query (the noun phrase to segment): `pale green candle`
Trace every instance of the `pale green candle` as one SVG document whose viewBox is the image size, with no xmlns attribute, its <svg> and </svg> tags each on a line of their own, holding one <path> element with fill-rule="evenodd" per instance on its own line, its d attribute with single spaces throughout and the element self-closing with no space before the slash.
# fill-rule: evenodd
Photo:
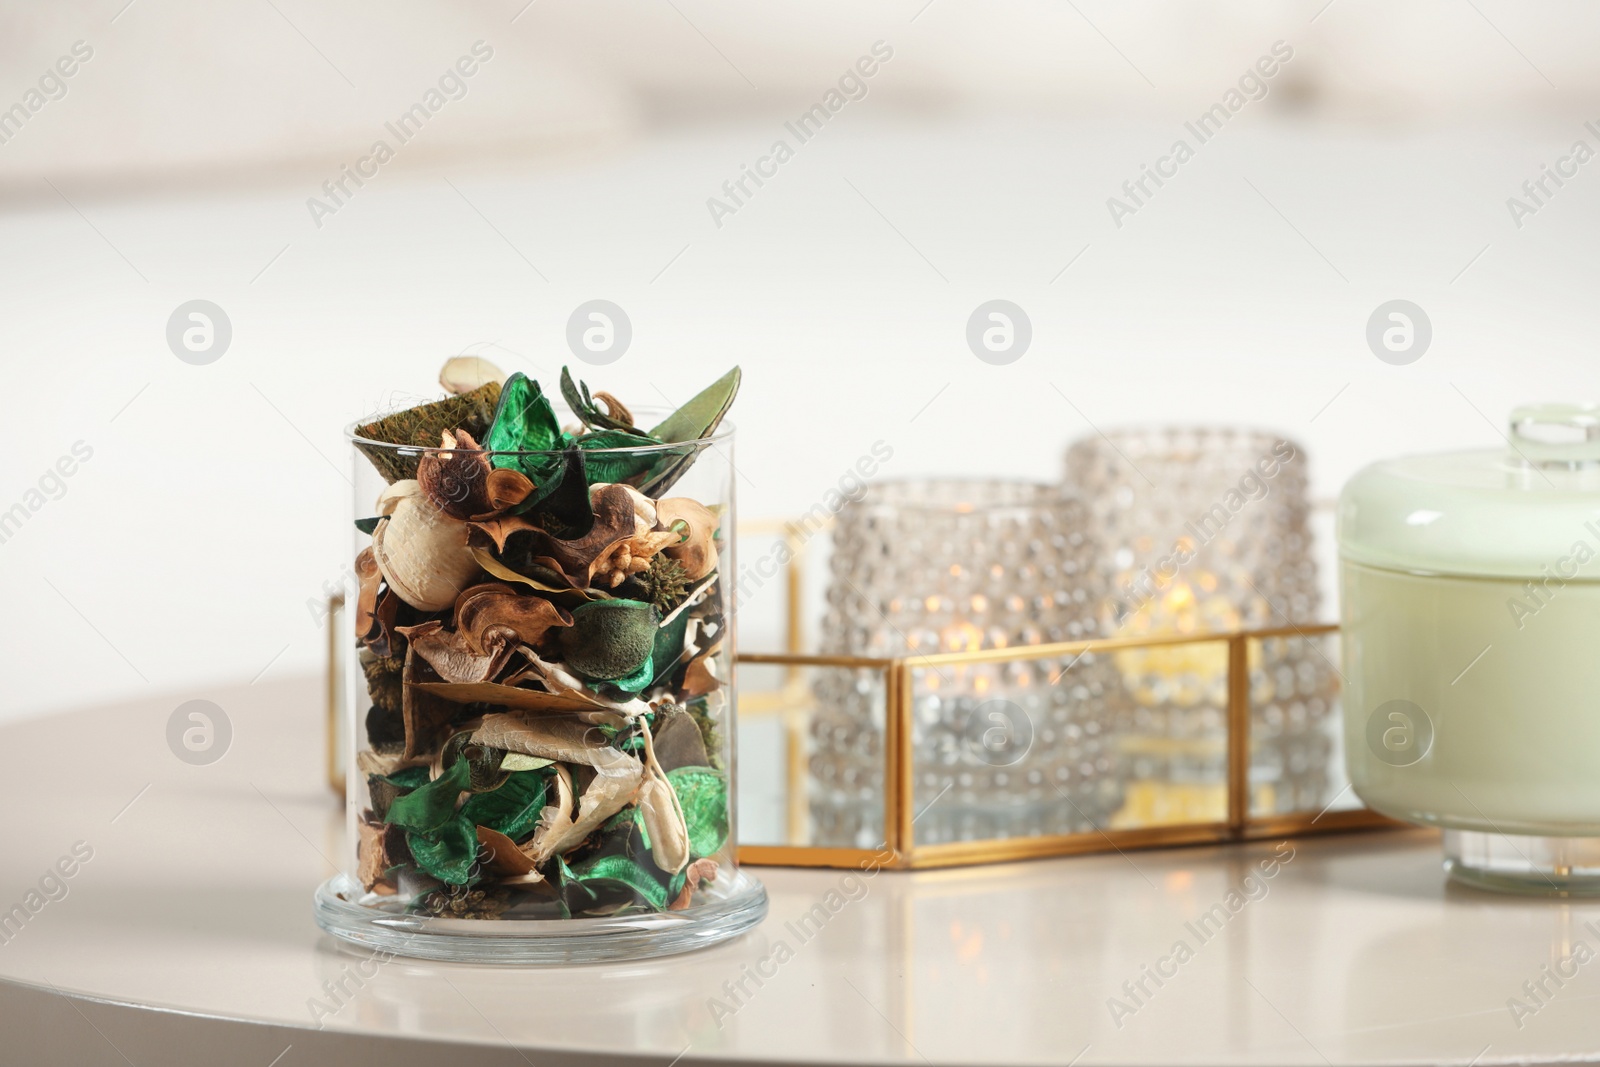
<svg viewBox="0 0 1600 1067">
<path fill-rule="evenodd" d="M 1353 788 L 1370 807 L 1396 818 L 1446 828 L 1446 854 L 1453 875 L 1481 885 L 1564 893 L 1600 891 L 1600 409 L 1551 405 L 1517 409 L 1507 449 L 1395 459 L 1367 467 L 1347 484 L 1340 501 L 1345 750 Z"/>
</svg>

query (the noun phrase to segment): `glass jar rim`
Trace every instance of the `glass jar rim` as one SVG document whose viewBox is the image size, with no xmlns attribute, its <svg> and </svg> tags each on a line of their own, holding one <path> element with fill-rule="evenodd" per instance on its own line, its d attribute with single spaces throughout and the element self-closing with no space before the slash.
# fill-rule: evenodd
<svg viewBox="0 0 1600 1067">
<path fill-rule="evenodd" d="M 598 455 L 615 455 L 682 454 L 689 449 L 699 449 L 732 442 L 737 427 L 729 420 L 723 419 L 712 436 L 679 442 L 664 442 L 650 445 L 583 449 L 586 453 Z M 437 446 L 428 446 L 382 441 L 362 436 L 357 431 L 359 427 L 381 420 L 388 415 L 379 415 L 346 424 L 343 435 L 350 444 L 364 448 L 386 449 L 407 455 L 443 454 L 461 450 Z M 545 450 L 483 450 L 486 455 L 506 455 L 559 457 L 565 453 L 562 449 Z"/>
</svg>

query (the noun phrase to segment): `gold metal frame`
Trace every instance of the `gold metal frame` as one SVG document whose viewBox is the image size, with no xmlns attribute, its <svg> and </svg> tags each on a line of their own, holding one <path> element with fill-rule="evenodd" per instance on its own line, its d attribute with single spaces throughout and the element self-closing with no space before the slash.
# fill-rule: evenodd
<svg viewBox="0 0 1600 1067">
<path fill-rule="evenodd" d="M 1314 638 L 1338 632 L 1338 625 L 1324 624 L 1222 633 L 1107 639 L 895 658 L 805 655 L 803 600 L 806 542 L 832 525 L 790 521 L 741 523 L 739 534 L 780 538 L 790 551 L 785 576 L 785 653 L 740 653 L 738 663 L 786 667 L 781 690 L 741 692 L 738 703 L 740 719 L 778 715 L 784 718 L 788 790 L 787 835 L 791 840 L 805 837 L 804 787 L 807 771 L 805 704 L 810 697 L 802 673 L 808 666 L 881 670 L 886 692 L 884 834 L 879 850 L 782 845 L 740 845 L 740 862 L 755 865 L 848 868 L 865 864 L 900 869 L 951 867 L 1100 852 L 1252 840 L 1404 825 L 1368 809 L 1253 817 L 1249 812 L 1251 704 L 1249 666 L 1250 642 L 1278 638 Z M 912 723 L 914 697 L 911 671 L 926 667 L 959 666 L 1227 641 L 1227 816 L 1225 821 L 916 846 L 913 831 L 914 809 Z"/>
<path fill-rule="evenodd" d="M 740 845 L 741 864 L 849 868 L 866 865 L 896 869 L 939 868 L 1098 852 L 1242 841 L 1401 825 L 1368 809 L 1255 817 L 1249 811 L 1251 711 L 1248 658 L 1250 642 L 1281 638 L 1313 638 L 1339 632 L 1335 624 L 1218 633 L 1106 639 L 891 658 L 781 654 L 740 654 L 741 664 L 785 666 L 793 678 L 807 666 L 881 670 L 886 692 L 884 843 L 881 850 L 759 845 Z M 1228 643 L 1227 816 L 1225 821 L 1091 831 L 1075 834 L 916 845 L 913 829 L 914 812 L 912 731 L 914 695 L 911 673 L 917 669 L 1073 657 L 1086 653 L 1222 642 Z M 791 794 L 804 770 L 804 734 L 788 730 Z M 757 705 L 739 714 L 772 714 L 768 693 L 757 693 Z M 799 805 L 791 802 L 790 821 L 794 823 Z M 792 824 L 790 837 L 800 836 Z"/>
</svg>

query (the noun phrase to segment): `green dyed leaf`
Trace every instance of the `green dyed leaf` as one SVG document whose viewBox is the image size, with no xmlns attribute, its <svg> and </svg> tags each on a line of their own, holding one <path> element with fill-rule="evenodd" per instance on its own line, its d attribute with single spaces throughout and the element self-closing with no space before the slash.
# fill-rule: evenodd
<svg viewBox="0 0 1600 1067">
<path fill-rule="evenodd" d="M 701 857 L 715 856 L 726 843 L 729 833 L 726 780 L 721 773 L 706 767 L 682 767 L 668 772 L 667 777 L 677 795 L 684 812 L 691 851 Z"/>
<path fill-rule="evenodd" d="M 427 768 L 414 767 L 404 769 L 391 776 L 371 775 L 367 779 L 372 811 L 378 820 L 384 820 L 391 805 L 395 799 L 429 781 Z"/>
<path fill-rule="evenodd" d="M 582 538 L 593 526 L 594 518 L 588 490 L 589 480 L 586 470 L 586 455 L 581 448 L 571 447 L 558 457 L 556 466 L 538 476 L 524 468 L 537 487 L 527 500 L 513 509 L 513 514 L 528 515 L 552 536 L 564 539 Z"/>
<path fill-rule="evenodd" d="M 386 822 L 424 833 L 432 833 L 447 823 L 455 812 L 455 805 L 460 793 L 469 786 L 471 769 L 468 760 L 457 759 L 441 776 L 396 799 L 390 804 L 385 816 Z"/>
<path fill-rule="evenodd" d="M 590 484 L 605 483 L 628 483 L 649 473 L 661 463 L 662 459 L 658 441 L 638 434 L 613 429 L 587 434 L 577 439 L 578 446 L 586 451 L 587 473 Z M 613 449 L 652 449 L 648 451 L 613 452 Z"/>
<path fill-rule="evenodd" d="M 680 611 L 671 621 L 657 628 L 651 659 L 656 672 L 651 684 L 664 683 L 681 664 L 689 616 L 689 611 Z"/>
<path fill-rule="evenodd" d="M 355 520 L 354 524 L 359 531 L 370 536 L 373 534 L 378 524 L 381 520 L 381 517 L 369 517 Z"/>
<path fill-rule="evenodd" d="M 384 781 L 406 790 L 413 790 L 425 784 L 430 780 L 428 768 L 419 766 L 402 769 L 389 776 L 382 776 Z"/>
<path fill-rule="evenodd" d="M 578 865 L 573 871 L 574 877 L 588 889 L 597 889 L 605 883 L 620 884 L 635 892 L 657 910 L 663 910 L 667 902 L 667 890 L 658 877 L 634 859 L 624 855 L 604 855 Z"/>
<path fill-rule="evenodd" d="M 532 831 L 538 823 L 544 804 L 548 774 L 542 771 L 514 772 L 497 790 L 472 795 L 461 808 L 461 814 L 475 825 L 485 826 L 516 840 Z"/>
<path fill-rule="evenodd" d="M 560 384 L 563 397 L 570 408 L 586 426 L 599 426 L 605 429 L 632 430 L 631 426 L 603 412 L 592 398 L 587 384 L 583 382 L 574 383 L 567 366 L 562 367 Z"/>
<path fill-rule="evenodd" d="M 609 684 L 627 693 L 638 693 L 650 685 L 656 673 L 651 659 L 647 658 L 635 672 L 622 678 L 611 680 Z"/>
<path fill-rule="evenodd" d="M 648 497 L 659 498 L 686 473 L 701 451 L 701 446 L 687 443 L 701 441 L 713 435 L 736 397 L 741 379 L 741 369 L 736 365 L 732 370 L 692 399 L 650 431 L 650 436 L 668 443 L 685 443 L 682 453 L 663 456 L 640 488 Z"/>
<path fill-rule="evenodd" d="M 737 394 L 741 379 L 741 369 L 737 366 L 686 403 L 650 432 L 650 436 L 667 443 L 677 443 L 701 440 L 713 433 L 731 406 Z"/>
<path fill-rule="evenodd" d="M 604 824 L 601 831 L 602 835 L 609 835 L 620 829 L 626 832 L 636 824 L 643 833 L 643 828 L 638 807 L 634 805 L 629 805 L 618 812 Z"/>
<path fill-rule="evenodd" d="M 517 371 L 503 385 L 493 422 L 481 446 L 491 452 L 548 452 L 561 448 L 562 433 L 553 410 L 538 383 Z M 519 466 L 521 457 L 507 456 L 490 456 L 491 462 L 496 467 Z"/>
<path fill-rule="evenodd" d="M 478 849 L 478 843 L 475 826 L 470 820 L 457 814 L 432 834 L 415 831 L 407 832 L 407 844 L 415 860 L 424 871 L 443 882 L 453 885 L 467 884 L 471 878 Z"/>
</svg>

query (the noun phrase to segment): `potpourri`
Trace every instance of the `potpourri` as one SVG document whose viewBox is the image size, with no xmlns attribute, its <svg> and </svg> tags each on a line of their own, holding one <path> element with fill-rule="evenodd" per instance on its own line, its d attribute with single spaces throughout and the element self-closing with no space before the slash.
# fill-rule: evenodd
<svg viewBox="0 0 1600 1067">
<path fill-rule="evenodd" d="M 356 527 L 370 539 L 354 561 L 360 588 L 352 611 L 370 703 L 357 744 L 369 802 L 358 818 L 359 875 L 364 890 L 430 916 L 471 919 L 584 917 L 687 908 L 711 886 L 731 856 L 728 780 L 716 724 L 727 713 L 725 633 L 730 621 L 720 562 L 728 536 L 720 508 L 673 492 L 729 411 L 741 378 L 737 367 L 657 425 L 643 429 L 623 402 L 561 372 L 560 394 L 578 422 L 563 428 L 540 383 L 472 356 L 448 361 L 439 380 L 449 395 L 357 427 L 357 446 L 389 484 Z"/>
</svg>

